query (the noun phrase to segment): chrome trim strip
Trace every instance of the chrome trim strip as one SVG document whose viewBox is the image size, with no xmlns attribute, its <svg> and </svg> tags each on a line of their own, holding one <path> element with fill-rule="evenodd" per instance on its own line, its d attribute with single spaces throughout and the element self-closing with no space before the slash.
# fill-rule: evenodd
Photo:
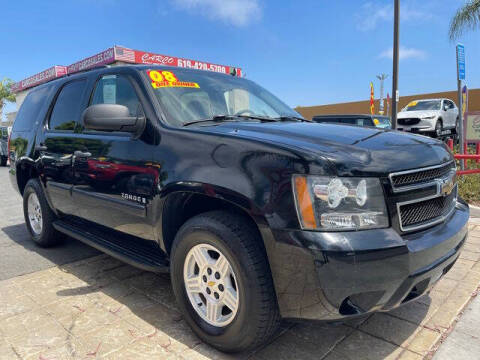
<svg viewBox="0 0 480 360">
<path fill-rule="evenodd" d="M 395 176 L 403 175 L 421 172 L 439 168 L 444 167 L 455 162 L 452 159 L 451 161 L 438 165 L 422 168 L 415 169 L 392 173 L 388 175 L 392 189 L 394 193 L 404 192 L 420 188 L 424 188 L 432 186 L 437 186 L 437 180 L 433 179 L 428 182 L 409 185 L 401 187 L 397 187 L 394 185 L 393 178 Z M 454 169 L 454 167 L 451 168 Z"/>
<path fill-rule="evenodd" d="M 399 222 L 400 229 L 404 232 L 412 231 L 421 229 L 432 226 L 441 222 L 442 222 L 451 216 L 456 207 L 457 200 L 458 196 L 458 186 L 457 183 L 452 191 L 455 191 L 455 195 L 452 201 L 452 205 L 450 210 L 444 215 L 440 216 L 436 218 L 431 221 L 422 223 L 423 224 L 408 226 L 404 227 L 402 223 L 402 218 L 400 208 L 401 206 L 425 201 L 437 198 L 444 196 L 439 194 L 418 199 L 411 200 L 397 203 L 397 210 Z"/>
</svg>

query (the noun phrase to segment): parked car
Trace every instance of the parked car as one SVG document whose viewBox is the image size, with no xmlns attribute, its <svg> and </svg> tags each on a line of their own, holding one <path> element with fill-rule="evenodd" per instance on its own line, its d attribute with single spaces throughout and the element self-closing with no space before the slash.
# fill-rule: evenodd
<svg viewBox="0 0 480 360">
<path fill-rule="evenodd" d="M 397 129 L 410 132 L 419 133 L 436 137 L 448 134 L 457 134 L 457 129 L 459 125 L 459 111 L 456 105 L 452 100 L 446 99 L 427 99 L 425 100 L 418 100 L 410 102 L 402 111 L 398 113 L 397 119 L 398 123 Z"/>
<path fill-rule="evenodd" d="M 338 321 L 376 311 L 388 311 L 428 293 L 432 286 L 455 264 L 467 236 L 468 206 L 457 194 L 454 159 L 448 148 L 439 140 L 375 128 L 310 123 L 262 87 L 244 78 L 193 69 L 139 65 L 96 69 L 49 82 L 31 90 L 17 114 L 10 142 L 10 181 L 22 196 L 26 225 L 33 241 L 41 247 L 57 245 L 66 234 L 141 269 L 158 272 L 170 271 L 173 290 L 181 312 L 196 334 L 204 341 L 223 351 L 241 351 L 260 346 L 277 331 L 281 318 Z"/>
<path fill-rule="evenodd" d="M 0 164 L 1 166 L 5 166 L 7 165 L 8 157 L 8 148 L 9 128 L 6 126 L 0 126 Z"/>
<path fill-rule="evenodd" d="M 317 115 L 312 118 L 313 121 L 319 123 L 332 123 L 352 125 L 374 127 L 386 129 L 390 129 L 391 127 L 390 117 L 386 116 L 377 115 L 361 114 L 331 114 L 329 115 Z"/>
</svg>

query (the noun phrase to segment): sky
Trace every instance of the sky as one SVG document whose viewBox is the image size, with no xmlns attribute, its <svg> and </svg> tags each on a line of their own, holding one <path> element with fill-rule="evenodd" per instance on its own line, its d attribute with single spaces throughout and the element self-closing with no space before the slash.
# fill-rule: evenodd
<svg viewBox="0 0 480 360">
<path fill-rule="evenodd" d="M 304 0 L 300 1 L 274 0 L 143 0 L 12 1 L 0 0 L 2 32 L 0 46 L 0 78 L 7 77 L 17 81 L 55 65 L 67 65 L 104 50 L 115 44 L 135 49 L 241 67 L 248 78 L 268 89 L 292 107 L 364 100 L 370 96 L 369 82 L 373 80 L 377 98 L 379 94 L 379 84 L 376 75 L 386 72 L 385 92 L 391 91 L 393 28 L 393 0 Z M 456 66 L 455 43 L 448 40 L 449 22 L 455 11 L 465 0 L 401 0 L 401 19 L 399 85 L 400 96 L 456 89 Z M 474 63 L 480 64 L 480 31 L 468 32 L 458 40 L 465 44 L 467 85 L 471 88 L 480 88 L 480 67 L 474 67 Z M 15 105 L 8 105 L 7 112 L 15 109 Z"/>
</svg>

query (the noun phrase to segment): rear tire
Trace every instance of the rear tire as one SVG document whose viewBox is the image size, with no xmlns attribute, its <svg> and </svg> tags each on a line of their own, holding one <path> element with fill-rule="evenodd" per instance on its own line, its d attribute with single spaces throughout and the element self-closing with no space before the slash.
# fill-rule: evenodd
<svg viewBox="0 0 480 360">
<path fill-rule="evenodd" d="M 6 156 L 2 156 L 0 161 L 0 165 L 4 167 L 4 166 L 8 166 L 7 165 L 8 158 Z"/>
<path fill-rule="evenodd" d="M 56 230 L 53 226 L 53 222 L 56 220 L 56 216 L 48 204 L 41 186 L 38 179 L 33 178 L 28 181 L 25 187 L 23 195 L 23 203 L 25 222 L 32 239 L 36 244 L 42 247 L 50 247 L 58 244 L 63 240 L 64 235 Z"/>
<path fill-rule="evenodd" d="M 280 322 L 279 312 L 271 274 L 262 240 L 250 223 L 240 216 L 220 211 L 213 211 L 195 216 L 184 224 L 176 235 L 171 253 L 171 276 L 173 289 L 180 309 L 193 330 L 203 341 L 224 352 L 236 352 L 249 350 L 258 347 L 269 339 L 276 331 Z M 223 262 L 224 257 L 228 265 L 225 272 L 230 274 L 228 278 L 217 274 L 217 263 Z M 232 289 L 235 301 L 222 301 L 226 296 L 226 289 Z M 218 310 L 214 314 L 211 318 L 207 309 L 218 306 Z M 194 288 L 190 284 L 188 291 L 185 282 L 196 278 Z M 194 252 L 198 248 L 203 249 L 202 257 Z M 198 257 L 204 260 L 197 261 Z"/>
</svg>

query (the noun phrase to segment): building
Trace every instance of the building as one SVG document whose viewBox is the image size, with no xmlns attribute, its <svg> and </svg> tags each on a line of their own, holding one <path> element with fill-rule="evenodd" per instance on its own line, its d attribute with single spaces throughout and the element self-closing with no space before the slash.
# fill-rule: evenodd
<svg viewBox="0 0 480 360">
<path fill-rule="evenodd" d="M 220 65 L 201 61 L 188 59 L 136 50 L 129 49 L 124 47 L 116 45 L 99 53 L 76 62 L 68 66 L 56 65 L 48 69 L 15 83 L 12 89 L 16 94 L 16 102 L 17 110 L 19 109 L 29 91 L 34 87 L 46 82 L 65 76 L 97 67 L 106 65 L 111 66 L 134 64 L 150 64 L 183 67 L 223 73 L 241 77 L 243 72 L 241 68 L 225 65 Z"/>
<path fill-rule="evenodd" d="M 312 106 L 304 107 L 300 106 L 294 109 L 307 119 L 312 119 L 312 117 L 316 115 L 337 114 L 361 114 L 370 112 L 370 100 L 363 101 L 343 103 L 325 105 Z M 440 92 L 407 96 L 401 97 L 399 102 L 398 111 L 399 111 L 409 103 L 414 100 L 436 98 L 449 98 L 457 103 L 458 94 L 456 90 L 454 91 Z M 480 89 L 471 89 L 468 94 L 468 111 L 480 111 Z M 379 110 L 379 100 L 375 100 L 375 109 Z"/>
</svg>

